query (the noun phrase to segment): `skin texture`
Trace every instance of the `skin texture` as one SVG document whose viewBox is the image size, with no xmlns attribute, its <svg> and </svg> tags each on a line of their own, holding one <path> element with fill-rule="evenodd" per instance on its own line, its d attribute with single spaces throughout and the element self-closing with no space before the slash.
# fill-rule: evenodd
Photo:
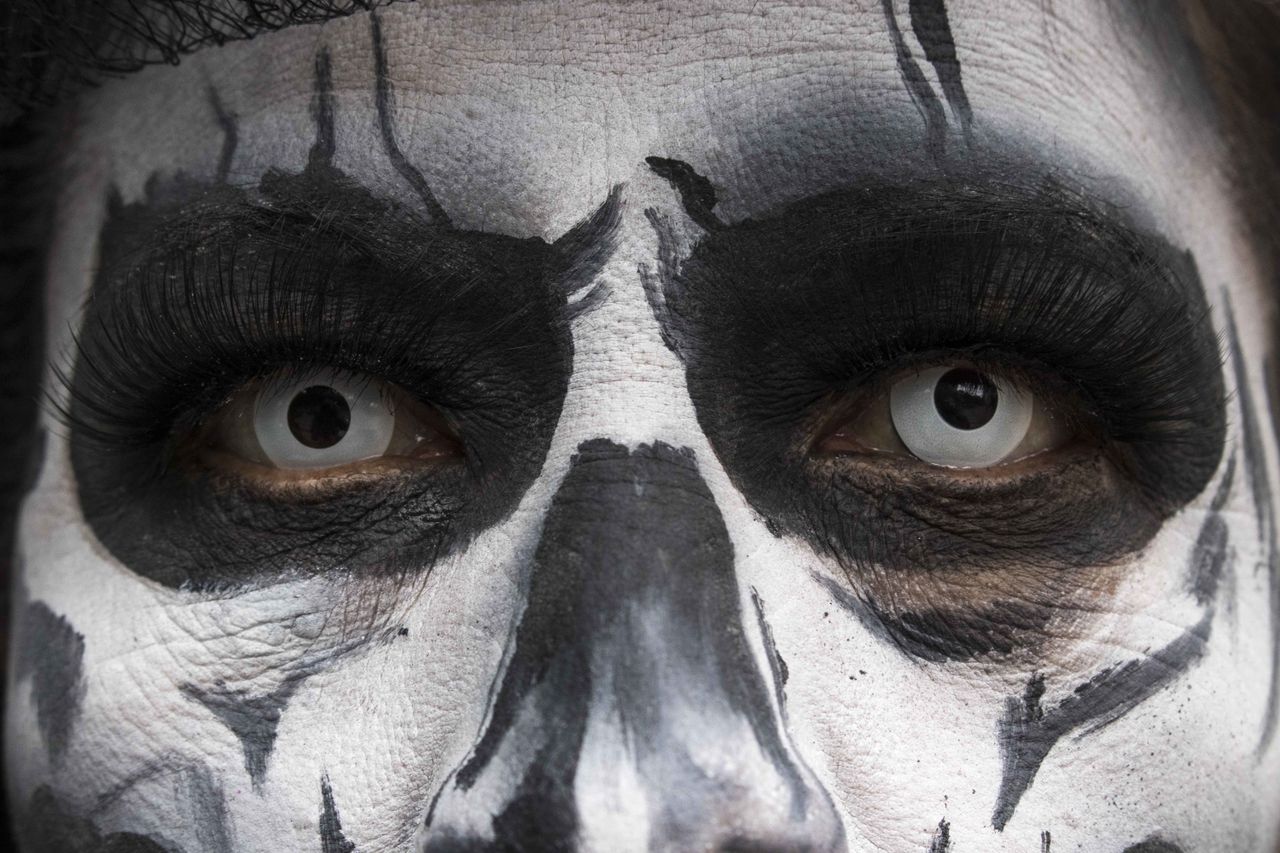
<svg viewBox="0 0 1280 853">
<path fill-rule="evenodd" d="M 83 380 L 70 337 L 107 304 L 97 296 L 143 285 L 128 274 L 169 229 L 235 237 L 250 203 L 265 218 L 316 202 L 313 178 L 328 169 L 347 182 L 340 215 L 296 219 L 319 247 L 357 244 L 347 217 L 375 224 L 362 295 L 383 316 L 417 316 L 416 298 L 454 311 L 409 354 L 428 367 L 493 330 L 479 322 L 525 302 L 514 351 L 497 346 L 457 388 L 423 368 L 420 383 L 474 418 L 478 451 L 448 476 L 324 502 L 325 520 L 267 498 L 254 505 L 176 478 L 144 502 L 118 459 L 96 444 L 75 446 L 52 412 L 44 465 L 22 513 L 6 744 L 8 788 L 25 849 L 233 851 L 550 850 L 1274 850 L 1280 822 L 1280 749 L 1273 734 L 1276 598 L 1275 426 L 1266 391 L 1268 286 L 1248 244 L 1207 96 L 1170 25 L 1103 5 L 903 2 L 823 6 L 404 5 L 212 50 L 90 91 L 74 113 L 48 288 L 50 361 Z M 1220 338 L 1227 357 L 1178 368 L 1206 407 L 1185 444 L 1141 444 L 1116 464 L 1087 453 L 1044 476 L 1023 507 L 999 489 L 951 494 L 935 472 L 802 461 L 793 445 L 759 445 L 779 405 L 727 369 L 751 363 L 763 386 L 793 388 L 755 353 L 823 351 L 817 324 L 784 323 L 790 303 L 760 285 L 714 288 L 716 249 L 835 198 L 846 207 L 873 186 L 931 212 L 973 187 L 1014 211 L 1071 208 L 1115 227 L 1094 257 L 1148 252 L 1186 325 L 1183 350 Z M 414 282 L 432 262 L 465 255 L 493 265 L 484 284 L 452 300 Z M 875 327 L 870 309 L 831 300 L 827 312 Z M 1074 501 L 1075 509 L 1018 529 L 1011 521 Z M 1000 507 L 1005 527 L 960 510 Z M 863 499 L 914 494 L 901 509 Z"/>
</svg>

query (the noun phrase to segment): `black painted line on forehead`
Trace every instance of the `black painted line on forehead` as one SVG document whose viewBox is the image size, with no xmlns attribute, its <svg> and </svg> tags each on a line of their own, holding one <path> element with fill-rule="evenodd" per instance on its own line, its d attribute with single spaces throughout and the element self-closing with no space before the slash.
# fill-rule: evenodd
<svg viewBox="0 0 1280 853">
<path fill-rule="evenodd" d="M 961 68 L 953 38 L 944 0 L 909 0 L 909 12 L 913 30 L 924 51 L 926 57 L 933 66 L 944 94 L 953 114 L 959 119 L 966 142 L 971 139 L 972 111 L 962 81 Z"/>
<path fill-rule="evenodd" d="M 1038 674 L 1031 676 L 1022 697 L 1007 698 L 1004 716 L 997 722 L 997 737 L 1003 760 L 1002 777 L 992 817 L 992 827 L 1001 832 L 1013 815 L 1020 800 L 1032 783 L 1043 761 L 1059 740 L 1074 731 L 1082 728 L 1081 736 L 1093 733 L 1119 719 L 1175 681 L 1203 656 L 1210 635 L 1213 615 L 1210 611 L 1195 626 L 1163 648 L 1145 657 L 1107 668 L 1076 688 L 1054 708 L 1045 711 L 1040 704 L 1046 687 L 1043 676 Z"/>
<path fill-rule="evenodd" d="M 319 824 L 319 833 L 321 845 L 321 853 L 356 853 L 355 844 L 347 839 L 343 832 L 340 818 L 331 787 L 327 772 L 321 779 L 321 792 L 322 800 Z"/>
<path fill-rule="evenodd" d="M 336 147 L 334 126 L 335 118 L 335 107 L 332 86 L 331 57 L 327 48 L 323 48 L 316 54 L 311 109 L 311 115 L 315 125 L 315 139 L 309 153 L 309 164 L 332 165 Z"/>
<path fill-rule="evenodd" d="M 217 122 L 223 134 L 223 140 L 216 169 L 216 182 L 222 184 L 227 182 L 234 156 L 238 146 L 238 125 L 234 116 L 226 110 L 214 86 L 208 86 L 207 94 Z"/>
<path fill-rule="evenodd" d="M 394 94 L 389 75 L 388 66 L 380 19 L 377 13 L 371 13 L 370 18 L 371 35 L 375 62 L 376 104 L 381 136 L 385 153 L 398 173 L 415 191 L 428 211 L 432 224 L 447 227 L 451 225 L 449 217 L 436 198 L 423 174 L 405 157 L 396 140 L 392 116 Z"/>
<path fill-rule="evenodd" d="M 913 57 L 906 43 L 898 23 L 892 0 L 882 0 L 882 7 L 893 46 L 900 75 L 925 125 L 926 148 L 935 162 L 941 162 L 945 152 L 947 121 L 941 102 Z"/>
<path fill-rule="evenodd" d="M 951 838 L 949 822 L 944 817 L 939 823 L 933 834 L 928 848 L 926 853 L 950 853 L 951 849 Z"/>
<path fill-rule="evenodd" d="M 1259 755 L 1268 748 L 1276 732 L 1280 714 L 1280 552 L 1270 476 L 1271 472 L 1264 445 L 1259 417 L 1243 351 L 1241 346 L 1230 295 L 1224 287 L 1222 293 L 1226 330 L 1240 411 L 1240 426 L 1246 476 L 1251 489 L 1263 558 L 1259 568 L 1266 572 L 1270 595 L 1270 617 L 1272 642 L 1269 689 L 1263 727 L 1258 746 Z"/>
<path fill-rule="evenodd" d="M 54 613 L 45 603 L 37 601 L 30 603 L 22 610 L 17 626 L 17 647 L 15 651 L 15 680 L 20 681 L 29 676 L 36 713 L 36 722 L 53 764 L 57 765 L 65 753 L 78 720 L 86 690 L 83 673 L 85 639 L 64 617 Z"/>
</svg>

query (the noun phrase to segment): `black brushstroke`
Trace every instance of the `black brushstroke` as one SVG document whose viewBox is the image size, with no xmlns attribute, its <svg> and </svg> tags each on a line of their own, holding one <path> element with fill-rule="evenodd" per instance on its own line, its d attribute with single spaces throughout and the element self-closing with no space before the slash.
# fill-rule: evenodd
<svg viewBox="0 0 1280 853">
<path fill-rule="evenodd" d="M 208 97 L 216 119 L 223 136 L 216 172 L 215 181 L 220 184 L 227 183 L 232 163 L 238 144 L 238 127 L 235 117 L 225 109 L 216 90 L 211 85 L 208 90 Z"/>
<path fill-rule="evenodd" d="M 605 199 L 590 216 L 576 224 L 555 241 L 554 247 L 568 263 L 558 275 L 558 287 L 568 300 L 593 283 L 616 249 L 624 204 L 622 195 L 624 184 L 615 184 Z M 591 310 L 607 298 L 609 290 L 606 284 L 600 282 L 570 305 L 570 316 L 576 316 Z"/>
<path fill-rule="evenodd" d="M 279 723 L 284 709 L 303 679 L 293 675 L 270 693 L 254 696 L 245 691 L 218 686 L 208 689 L 189 683 L 179 686 L 184 696 L 205 706 L 238 738 L 242 747 L 245 768 L 255 789 L 261 786 L 275 741 Z"/>
<path fill-rule="evenodd" d="M 1228 458 L 1224 473 L 1210 505 L 1193 549 L 1192 556 L 1188 569 L 1187 586 L 1199 604 L 1208 606 L 1215 596 L 1230 554 L 1229 531 L 1222 514 L 1233 485 L 1236 461 L 1236 456 Z"/>
<path fill-rule="evenodd" d="M 707 231 L 716 231 L 726 226 L 713 211 L 717 201 L 717 194 L 709 179 L 699 173 L 689 164 L 681 160 L 654 156 L 648 156 L 645 161 L 654 173 L 668 182 L 679 194 L 682 205 L 690 219 Z"/>
<path fill-rule="evenodd" d="M 80 713 L 85 691 L 83 676 L 84 638 L 64 617 L 56 614 L 43 602 L 32 602 L 23 609 L 19 622 L 15 677 L 20 680 L 30 676 L 37 724 L 52 761 L 57 762 L 64 755 Z"/>
<path fill-rule="evenodd" d="M 370 16 L 371 34 L 375 64 L 376 90 L 376 105 L 381 136 L 385 153 L 395 169 L 414 190 L 426 208 L 432 224 L 444 227 L 450 226 L 450 219 L 436 198 L 424 176 L 405 156 L 399 147 L 395 137 L 392 115 L 394 108 L 393 89 L 389 76 L 388 65 L 379 16 L 375 13 Z"/>
<path fill-rule="evenodd" d="M 894 46 L 896 59 L 900 74 L 911 98 L 924 121 L 926 149 L 936 163 L 941 162 L 945 152 L 947 123 L 944 107 L 909 50 L 897 21 L 892 0 L 882 0 L 882 6 L 890 36 Z"/>
<path fill-rule="evenodd" d="M 311 115 L 316 127 L 315 138 L 309 153 L 309 163 L 331 166 L 336 150 L 335 123 L 335 106 L 332 85 L 331 58 L 327 48 L 323 48 L 316 54 L 311 111 Z"/>
<path fill-rule="evenodd" d="M 1041 831 L 1041 849 L 1040 853 L 1051 853 L 1051 833 L 1047 830 Z"/>
<path fill-rule="evenodd" d="M 752 588 L 752 600 L 756 613 L 758 625 L 760 630 L 775 689 L 779 713 L 785 716 L 786 702 L 785 687 L 789 678 L 789 671 L 786 663 L 777 648 L 772 631 L 765 614 L 763 602 L 756 589 Z"/>
<path fill-rule="evenodd" d="M 946 819 L 942 819 L 939 823 L 932 837 L 927 853 L 950 853 L 951 847 L 950 827 L 949 823 Z"/>
<path fill-rule="evenodd" d="M 678 300 L 678 289 L 680 285 L 676 272 L 678 261 L 676 238 L 670 220 L 654 208 L 646 208 L 645 215 L 656 234 L 658 245 L 656 270 L 651 270 L 646 262 L 638 264 L 638 271 L 647 302 L 658 325 L 661 338 L 665 346 L 684 362 L 689 343 L 685 338 L 678 318 L 671 310 L 670 303 Z"/>
<path fill-rule="evenodd" d="M 525 606 L 481 736 L 468 757 L 436 797 L 428 815 L 427 851 L 475 849 L 466 829 L 477 809 L 492 818 L 493 849 L 574 850 L 580 826 L 574 786 L 592 708 L 614 708 L 620 719 L 618 738 L 629 747 L 648 792 L 653 849 L 842 849 L 843 832 L 829 795 L 790 749 L 771 700 L 769 686 L 746 639 L 731 542 L 720 513 L 691 453 L 659 443 L 632 451 L 604 439 L 582 443 L 549 509 L 531 569 Z M 709 714 L 729 714 L 748 723 L 755 743 L 717 742 L 712 721 L 706 731 L 688 732 L 677 709 L 690 703 Z M 772 811 L 752 804 L 775 804 L 779 786 L 790 793 L 790 819 L 771 826 L 752 825 L 752 816 Z M 772 769 L 748 779 L 714 766 L 738 767 L 741 750 L 757 748 Z M 508 748 L 531 757 L 524 768 L 494 759 Z M 705 763 L 706 755 L 724 753 L 724 762 Z M 493 791 L 511 792 L 503 802 L 492 802 Z"/>
<path fill-rule="evenodd" d="M 15 820 L 16 829 L 22 853 L 184 853 L 181 848 L 169 841 L 131 832 L 115 832 L 103 835 L 93 821 L 80 815 L 47 786 L 40 786 L 34 793 L 25 810 L 20 811 Z M 210 853 L 231 853 L 230 848 L 209 848 Z M 199 853 L 207 853 L 203 848 Z"/>
<path fill-rule="evenodd" d="M 355 844 L 346 839 L 343 833 L 340 819 L 331 788 L 328 775 L 326 773 L 321 780 L 322 807 L 319 825 L 319 830 L 321 845 L 321 853 L 355 853 Z"/>
<path fill-rule="evenodd" d="M 1270 615 L 1272 648 L 1269 679 L 1269 688 L 1263 727 L 1258 746 L 1259 755 L 1267 749 L 1275 735 L 1280 717 L 1280 555 L 1271 482 L 1272 474 L 1264 445 L 1258 413 L 1243 351 L 1241 347 L 1230 295 L 1224 288 L 1223 294 L 1226 329 L 1240 410 L 1240 426 L 1244 457 L 1244 467 L 1252 494 L 1259 537 L 1264 553 L 1260 568 L 1267 573 L 1270 596 Z"/>
<path fill-rule="evenodd" d="M 944 0 L 909 0 L 909 12 L 913 30 L 928 60 L 933 66 L 944 94 L 953 114 L 959 119 L 966 142 L 971 139 L 972 110 L 963 85 L 960 64 L 951 30 Z"/>
<path fill-rule="evenodd" d="M 1003 758 L 1002 778 L 992 818 L 993 827 L 1001 832 L 1012 816 L 1021 798 L 1032 783 L 1041 764 L 1058 740 L 1077 729 L 1085 728 L 1083 734 L 1090 734 L 1122 717 L 1185 673 L 1204 653 L 1210 634 L 1213 614 L 1209 613 L 1195 626 L 1163 648 L 1146 657 L 1110 667 L 1075 688 L 1072 694 L 1047 712 L 1040 704 L 1045 691 L 1044 677 L 1037 674 L 1030 679 L 1022 697 L 1007 699 L 1004 717 L 998 722 L 997 735 Z"/>
</svg>

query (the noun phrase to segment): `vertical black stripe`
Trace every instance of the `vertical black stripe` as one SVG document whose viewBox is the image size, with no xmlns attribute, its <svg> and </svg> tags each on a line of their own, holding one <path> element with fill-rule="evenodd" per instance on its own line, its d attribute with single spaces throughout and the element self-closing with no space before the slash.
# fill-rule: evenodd
<svg viewBox="0 0 1280 853">
<path fill-rule="evenodd" d="M 961 69 L 948 18 L 944 0 L 909 0 L 909 12 L 913 30 L 924 51 L 926 57 L 935 69 L 941 87 L 953 114 L 959 119 L 966 142 L 971 137 L 972 112 L 962 81 Z"/>
<path fill-rule="evenodd" d="M 951 845 L 950 828 L 949 823 L 946 819 L 942 819 L 939 823 L 932 837 L 927 853 L 950 853 L 951 849 Z"/>
<path fill-rule="evenodd" d="M 238 144 L 238 126 L 234 116 L 225 109 L 215 88 L 209 86 L 207 94 L 219 127 L 223 135 L 223 140 L 216 169 L 215 182 L 222 184 L 228 181 L 231 166 Z"/>
<path fill-rule="evenodd" d="M 946 117 L 941 102 L 928 82 L 923 72 L 912 56 L 897 22 L 892 0 L 882 0 L 882 5 L 890 35 L 893 42 L 898 68 L 908 91 L 925 124 L 926 149 L 935 161 L 940 163 L 945 153 L 946 129 Z"/>
<path fill-rule="evenodd" d="M 331 788 L 328 775 L 326 773 L 321 779 L 321 788 L 322 802 L 319 829 L 321 853 L 355 853 L 355 844 L 346 839 L 343 832 L 339 814 Z"/>
<path fill-rule="evenodd" d="M 397 143 L 391 114 L 393 107 L 393 91 L 389 76 L 387 59 L 379 16 L 375 13 L 370 15 L 375 68 L 376 104 L 382 141 L 386 155 L 398 173 L 414 189 L 426 208 L 433 224 L 443 226 L 450 226 L 449 217 L 434 195 L 422 173 L 406 158 Z"/>
<path fill-rule="evenodd" d="M 315 60 L 315 70 L 311 111 L 312 118 L 315 123 L 315 137 L 309 156 L 309 163 L 331 166 L 335 152 L 335 111 L 332 87 L 331 62 L 328 48 L 319 50 Z"/>
</svg>

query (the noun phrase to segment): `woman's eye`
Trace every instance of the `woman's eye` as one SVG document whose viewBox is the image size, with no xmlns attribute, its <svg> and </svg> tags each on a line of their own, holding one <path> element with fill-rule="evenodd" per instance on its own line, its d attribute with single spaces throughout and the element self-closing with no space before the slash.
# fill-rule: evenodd
<svg viewBox="0 0 1280 853">
<path fill-rule="evenodd" d="M 969 469 L 994 467 L 1059 447 L 1073 437 L 1066 418 L 1025 386 L 968 364 L 950 364 L 902 374 L 891 382 L 888 392 L 879 395 L 819 442 L 820 451 L 839 453 L 871 451 L 910 455 L 934 466 Z"/>
<path fill-rule="evenodd" d="M 247 383 L 207 420 L 200 431 L 198 450 L 208 466 L 221 467 L 250 465 L 285 471 L 322 473 L 330 469 L 348 469 L 380 459 L 418 460 L 460 455 L 459 445 L 441 415 L 394 385 L 366 376 L 327 370 Z"/>
</svg>

